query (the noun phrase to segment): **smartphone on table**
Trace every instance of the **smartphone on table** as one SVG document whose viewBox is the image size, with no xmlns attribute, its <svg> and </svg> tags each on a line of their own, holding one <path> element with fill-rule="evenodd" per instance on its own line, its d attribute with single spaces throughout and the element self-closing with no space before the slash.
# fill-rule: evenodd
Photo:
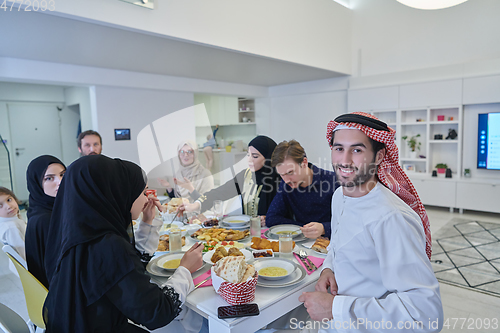
<svg viewBox="0 0 500 333">
<path fill-rule="evenodd" d="M 249 316 L 257 316 L 260 312 L 257 303 L 250 303 L 248 304 L 237 305 L 227 306 L 222 306 L 218 308 L 218 318 L 223 319 L 240 317 Z"/>
</svg>

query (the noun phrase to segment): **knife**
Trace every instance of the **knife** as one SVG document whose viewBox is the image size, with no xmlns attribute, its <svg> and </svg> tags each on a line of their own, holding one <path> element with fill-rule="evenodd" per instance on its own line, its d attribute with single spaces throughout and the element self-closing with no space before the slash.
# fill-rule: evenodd
<svg viewBox="0 0 500 333">
<path fill-rule="evenodd" d="M 205 279 L 198 283 L 194 286 L 194 289 L 196 289 L 206 282 L 210 280 L 211 279 L 211 275 L 209 276 Z"/>
<path fill-rule="evenodd" d="M 312 270 L 307 261 L 301 257 L 298 253 L 294 252 L 294 253 L 296 257 L 296 258 L 300 259 L 300 261 L 304 264 L 305 268 L 309 271 L 313 271 Z"/>
<path fill-rule="evenodd" d="M 310 266 L 314 271 L 318 269 L 307 256 L 306 258 L 306 259 L 308 262 Z"/>
</svg>

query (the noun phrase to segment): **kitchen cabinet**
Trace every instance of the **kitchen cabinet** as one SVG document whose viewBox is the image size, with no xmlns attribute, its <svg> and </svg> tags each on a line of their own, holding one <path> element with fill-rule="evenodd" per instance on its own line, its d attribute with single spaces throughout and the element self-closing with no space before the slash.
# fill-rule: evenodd
<svg viewBox="0 0 500 333">
<path fill-rule="evenodd" d="M 198 113 L 196 119 L 196 126 L 214 126 L 218 124 L 222 126 L 238 124 L 238 101 L 237 97 L 219 96 L 196 94 L 194 96 L 194 103 L 199 104 L 204 103 L 208 117 L 209 124 L 201 118 L 199 121 Z"/>
<path fill-rule="evenodd" d="M 500 193 L 500 183 L 482 182 L 471 180 L 459 180 L 457 183 L 457 207 L 463 209 L 467 209 L 492 212 L 500 213 L 500 207 L 499 203 Z"/>
<path fill-rule="evenodd" d="M 456 200 L 456 180 L 443 178 L 441 179 L 411 177 L 411 180 L 421 200 L 424 205 L 429 205 L 452 208 L 457 207 Z"/>
</svg>

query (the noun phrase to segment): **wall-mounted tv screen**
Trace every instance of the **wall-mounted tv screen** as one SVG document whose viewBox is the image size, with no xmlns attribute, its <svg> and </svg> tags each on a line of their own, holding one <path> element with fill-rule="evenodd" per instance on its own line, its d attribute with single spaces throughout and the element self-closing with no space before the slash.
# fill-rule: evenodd
<svg viewBox="0 0 500 333">
<path fill-rule="evenodd" d="M 478 123 L 478 138 L 477 161 L 477 168 L 483 169 L 500 170 L 500 112 L 491 113 L 479 114 Z"/>
<path fill-rule="evenodd" d="M 131 139 L 130 134 L 130 129 L 116 129 L 114 130 L 115 134 L 115 140 L 129 140 Z"/>
</svg>

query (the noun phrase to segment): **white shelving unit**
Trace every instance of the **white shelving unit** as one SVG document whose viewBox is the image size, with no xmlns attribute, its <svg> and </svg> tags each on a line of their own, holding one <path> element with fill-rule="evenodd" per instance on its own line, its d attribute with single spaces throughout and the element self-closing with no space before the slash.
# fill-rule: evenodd
<svg viewBox="0 0 500 333">
<path fill-rule="evenodd" d="M 399 148 L 400 162 L 401 166 L 411 165 L 417 174 L 426 174 L 430 176 L 437 163 L 445 163 L 452 170 L 453 176 L 460 178 L 463 173 L 462 166 L 462 145 L 463 127 L 462 122 L 463 110 L 461 104 L 456 106 L 436 107 L 390 110 L 373 110 L 367 111 L 382 121 L 386 122 L 390 127 L 396 130 L 396 142 Z M 421 143 L 420 148 L 417 152 L 417 156 L 426 156 L 421 158 L 417 158 L 410 156 L 410 150 L 405 140 L 401 140 L 403 136 L 411 137 L 420 134 L 417 140 Z M 454 129 L 458 136 L 452 140 L 446 140 L 450 129 Z M 435 134 L 442 134 L 443 140 L 435 140 Z M 440 119 L 444 117 L 444 120 L 438 120 L 438 115 Z"/>
<path fill-rule="evenodd" d="M 256 100 L 248 98 L 240 97 L 238 99 L 238 120 L 240 124 L 255 124 L 255 101 Z"/>
</svg>

